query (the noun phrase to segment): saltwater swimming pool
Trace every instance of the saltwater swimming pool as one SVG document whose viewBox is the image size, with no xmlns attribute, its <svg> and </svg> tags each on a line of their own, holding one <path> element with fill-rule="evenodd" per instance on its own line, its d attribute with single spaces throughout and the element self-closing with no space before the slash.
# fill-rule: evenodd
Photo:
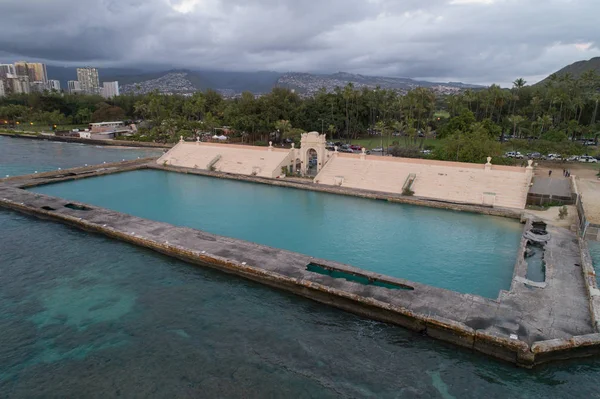
<svg viewBox="0 0 600 399">
<path fill-rule="evenodd" d="M 344 263 L 380 273 L 457 291 L 495 298 L 501 289 L 509 289 L 522 228 L 518 222 L 509 219 L 413 206 L 221 179 L 153 170 L 142 170 L 37 187 L 32 191 L 96 205 L 145 218 L 193 228 Z"/>
</svg>

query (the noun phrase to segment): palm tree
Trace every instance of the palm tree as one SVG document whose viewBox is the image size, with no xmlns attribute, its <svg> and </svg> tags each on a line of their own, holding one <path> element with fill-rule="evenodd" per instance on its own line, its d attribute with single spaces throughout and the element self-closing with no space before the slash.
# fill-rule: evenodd
<svg viewBox="0 0 600 399">
<path fill-rule="evenodd" d="M 546 114 L 545 115 L 538 117 L 538 124 L 541 126 L 540 131 L 540 137 L 543 133 L 545 128 L 550 126 L 552 124 L 553 120 L 551 116 Z"/>
<path fill-rule="evenodd" d="M 531 102 L 530 103 L 533 109 L 532 120 L 535 121 L 539 110 L 541 107 L 542 101 L 538 96 L 534 96 L 531 100 Z"/>
<path fill-rule="evenodd" d="M 329 124 L 328 128 L 327 129 L 330 135 L 330 139 L 331 137 L 332 139 L 337 129 L 336 128 L 333 124 Z"/>
<path fill-rule="evenodd" d="M 386 126 L 385 122 L 381 120 L 378 120 L 375 126 L 376 126 L 376 129 L 381 132 L 381 143 L 382 153 L 384 156 L 385 152 L 383 149 L 383 138 L 385 134 Z"/>
<path fill-rule="evenodd" d="M 283 138 L 287 137 L 287 133 L 292 129 L 292 126 L 289 120 L 280 120 L 275 123 L 275 127 L 280 134 L 282 138 Z"/>
<path fill-rule="evenodd" d="M 353 83 L 348 83 L 344 88 L 343 93 L 343 97 L 345 101 L 346 124 L 346 138 L 348 141 L 350 136 L 349 133 L 349 128 L 350 124 L 349 117 L 349 104 L 354 96 L 354 87 Z"/>
<path fill-rule="evenodd" d="M 589 126 L 593 126 L 594 125 L 596 121 L 598 108 L 600 99 L 600 94 L 596 93 L 595 95 L 594 93 L 593 99 L 595 102 L 594 110 L 592 114 L 592 116 L 590 120 Z"/>
<path fill-rule="evenodd" d="M 512 116 L 508 117 L 509 122 L 513 125 L 513 137 L 516 137 L 516 131 L 518 126 L 525 121 L 525 118 L 519 115 L 510 115 Z"/>
<path fill-rule="evenodd" d="M 513 83 L 513 90 L 515 93 L 513 97 L 513 101 L 512 114 L 514 114 L 516 106 L 516 104 L 520 97 L 520 93 L 522 88 L 524 87 L 527 82 L 522 78 L 517 78 Z"/>
</svg>

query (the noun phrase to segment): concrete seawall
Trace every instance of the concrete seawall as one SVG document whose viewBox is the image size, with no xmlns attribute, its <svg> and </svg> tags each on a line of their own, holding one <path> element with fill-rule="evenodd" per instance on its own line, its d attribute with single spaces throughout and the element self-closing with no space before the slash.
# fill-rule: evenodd
<svg viewBox="0 0 600 399">
<path fill-rule="evenodd" d="M 595 355 L 600 351 L 600 338 L 590 306 L 581 269 L 565 270 L 567 264 L 582 254 L 572 233 L 563 229 L 552 229 L 546 257 L 550 272 L 548 288 L 529 287 L 526 282 L 514 279 L 509 292 L 502 292 L 497 300 L 459 293 L 362 270 L 352 266 L 186 228 L 140 218 L 89 205 L 34 193 L 21 189 L 37 185 L 146 168 L 148 160 L 138 160 L 0 180 L 0 206 L 41 218 L 56 221 L 137 245 L 202 266 L 213 268 L 303 296 L 366 317 L 395 324 L 526 368 L 554 360 Z M 308 264 L 315 264 L 327 269 L 362 277 L 371 282 L 385 283 L 386 287 L 371 284 L 367 285 L 308 271 Z M 337 192 L 336 188 L 314 185 L 316 191 L 389 200 L 382 194 Z M 517 255 L 515 278 L 523 274 L 522 252 L 527 241 L 524 237 Z M 459 209 L 443 203 L 436 207 L 483 213 L 494 208 L 475 209 L 458 203 Z M 306 189 L 304 184 L 276 180 L 273 185 Z M 515 211 L 498 210 L 497 216 L 515 217 Z M 241 180 L 272 184 L 259 179 L 246 177 Z M 407 203 L 421 204 L 418 199 L 406 198 Z M 525 232 L 532 226 L 529 221 L 525 226 Z"/>
<path fill-rule="evenodd" d="M 15 138 L 50 141 L 73 143 L 86 144 L 90 145 L 111 146 L 131 147 L 140 148 L 146 148 L 165 149 L 172 148 L 174 144 L 168 144 L 148 142 L 131 141 L 121 140 L 104 140 L 90 139 L 75 137 L 42 135 L 38 135 L 33 133 L 14 133 L 0 132 L 0 136 L 5 136 Z"/>
</svg>

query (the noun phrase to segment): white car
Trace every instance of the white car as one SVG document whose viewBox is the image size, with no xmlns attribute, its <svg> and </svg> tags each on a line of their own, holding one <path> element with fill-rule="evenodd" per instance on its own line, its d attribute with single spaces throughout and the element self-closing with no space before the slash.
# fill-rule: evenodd
<svg viewBox="0 0 600 399">
<path fill-rule="evenodd" d="M 548 154 L 547 158 L 545 159 L 550 160 L 558 161 L 562 160 L 562 158 L 560 154 Z"/>
<path fill-rule="evenodd" d="M 568 160 L 566 161 L 571 162 L 575 162 L 580 160 L 580 157 L 578 156 L 572 156 L 566 159 Z"/>
<path fill-rule="evenodd" d="M 520 152 L 516 152 L 512 151 L 514 152 L 508 152 L 504 155 L 509 158 L 523 159 L 524 157 Z"/>
<path fill-rule="evenodd" d="M 598 161 L 597 159 L 591 156 L 580 156 L 579 158 L 579 162 L 593 163 L 597 163 Z"/>
</svg>

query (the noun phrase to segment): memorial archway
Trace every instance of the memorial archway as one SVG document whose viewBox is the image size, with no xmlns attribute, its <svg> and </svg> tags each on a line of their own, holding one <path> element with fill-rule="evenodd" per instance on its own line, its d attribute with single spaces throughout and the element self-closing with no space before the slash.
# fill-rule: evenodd
<svg viewBox="0 0 600 399">
<path fill-rule="evenodd" d="M 318 152 L 313 148 L 309 148 L 306 153 L 305 159 L 307 160 L 306 171 L 306 175 L 312 177 L 316 176 L 319 170 L 319 163 L 320 161 L 318 156 Z"/>
</svg>

